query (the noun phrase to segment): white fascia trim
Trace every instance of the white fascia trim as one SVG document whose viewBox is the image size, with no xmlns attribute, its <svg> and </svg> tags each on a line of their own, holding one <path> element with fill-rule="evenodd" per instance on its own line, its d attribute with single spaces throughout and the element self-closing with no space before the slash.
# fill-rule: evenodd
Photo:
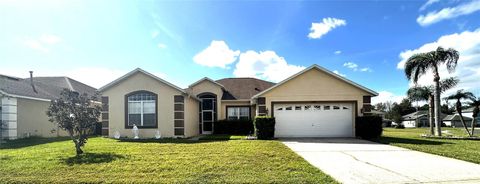
<svg viewBox="0 0 480 184">
<path fill-rule="evenodd" d="M 130 72 L 115 80 L 102 87 L 97 90 L 101 92 L 102 92 L 116 84 L 126 79 L 136 73 L 139 72 L 151 77 L 165 84 L 186 94 L 186 93 L 184 90 L 177 86 L 171 83 L 156 76 L 150 73 L 145 71 L 140 68 L 136 68 L 136 69 Z"/>
<path fill-rule="evenodd" d="M 226 88 L 221 84 L 207 77 L 205 77 L 195 82 L 190 85 L 189 84 L 189 88 L 190 88 L 200 83 L 205 80 L 206 80 L 215 84 L 219 86 L 224 89 Z"/>
<path fill-rule="evenodd" d="M 19 98 L 27 99 L 31 100 L 35 100 L 48 102 L 52 101 L 50 99 L 46 99 L 42 98 L 31 97 L 19 95 L 10 94 L 5 92 L 1 90 L 0 89 L 0 93 L 8 97 Z"/>
<path fill-rule="evenodd" d="M 265 90 L 257 94 L 252 97 L 252 100 L 279 86 L 296 77 L 312 69 L 317 69 L 333 76 L 356 87 L 361 89 L 369 93 L 374 96 L 378 96 L 378 93 L 361 85 L 354 82 L 346 78 L 332 72 L 316 64 L 313 64 L 313 65 L 295 74 L 284 80 Z"/>
</svg>

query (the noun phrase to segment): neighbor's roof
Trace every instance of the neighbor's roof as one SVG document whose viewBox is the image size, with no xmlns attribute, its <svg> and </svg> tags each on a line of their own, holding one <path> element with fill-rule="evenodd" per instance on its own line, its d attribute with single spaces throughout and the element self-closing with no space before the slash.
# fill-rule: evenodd
<svg viewBox="0 0 480 184">
<path fill-rule="evenodd" d="M 416 119 L 424 116 L 428 116 L 428 111 L 418 111 L 416 112 L 415 112 L 402 116 L 403 120 L 414 120 Z"/>
<path fill-rule="evenodd" d="M 415 112 L 402 116 L 403 120 L 414 120 L 424 116 L 428 116 L 426 117 L 430 116 L 428 115 L 428 111 L 418 111 L 416 112 Z M 446 114 L 442 113 L 440 115 L 441 119 L 443 119 L 443 117 L 446 117 Z"/>
<path fill-rule="evenodd" d="M 92 87 L 67 77 L 34 77 L 33 81 L 36 91 L 34 91 L 29 78 L 24 79 L 10 76 L 0 75 L 0 93 L 3 93 L 5 95 L 14 97 L 25 98 L 48 101 L 49 100 L 59 98 L 61 91 L 65 88 L 82 93 L 86 93 L 91 96 L 95 95 L 96 89 Z"/>
<path fill-rule="evenodd" d="M 444 118 L 442 119 L 445 121 L 459 121 L 461 120 L 459 115 L 457 114 L 453 114 L 455 115 L 448 115 Z M 463 115 L 464 120 L 472 120 L 472 118 L 464 116 Z"/>
<path fill-rule="evenodd" d="M 330 75 L 347 83 L 352 85 L 369 93 L 374 96 L 376 96 L 379 94 L 378 93 L 370 89 L 363 86 L 348 79 L 330 71 L 318 65 L 314 64 L 313 65 L 293 75 L 286 79 L 267 89 L 259 93 L 252 97 L 252 98 L 256 98 L 265 93 L 273 89 L 302 74 L 313 69 L 316 69 L 324 72 Z"/>
<path fill-rule="evenodd" d="M 222 100 L 249 100 L 255 95 L 275 85 L 275 83 L 270 82 L 254 78 L 224 78 L 226 79 L 222 79 L 215 81 L 223 86 L 225 90 L 222 97 Z"/>
</svg>

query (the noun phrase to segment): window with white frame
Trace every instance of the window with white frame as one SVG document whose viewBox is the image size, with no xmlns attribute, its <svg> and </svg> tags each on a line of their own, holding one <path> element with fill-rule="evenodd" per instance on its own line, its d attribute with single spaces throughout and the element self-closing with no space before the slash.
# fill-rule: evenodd
<svg viewBox="0 0 480 184">
<path fill-rule="evenodd" d="M 250 119 L 250 108 L 248 107 L 227 107 L 227 119 L 230 120 L 246 120 Z"/>
<path fill-rule="evenodd" d="M 136 92 L 127 96 L 127 126 L 131 127 L 135 124 L 138 127 L 156 127 L 157 123 L 156 118 L 156 109 L 157 95 L 150 92 L 142 91 L 140 92 Z"/>
</svg>

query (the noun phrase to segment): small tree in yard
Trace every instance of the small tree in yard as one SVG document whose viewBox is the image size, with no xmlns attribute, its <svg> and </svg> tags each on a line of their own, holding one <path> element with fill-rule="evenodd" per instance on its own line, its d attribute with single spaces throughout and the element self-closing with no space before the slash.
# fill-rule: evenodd
<svg viewBox="0 0 480 184">
<path fill-rule="evenodd" d="M 89 97 L 87 94 L 80 94 L 77 92 L 65 89 L 61 92 L 61 97 L 58 99 L 52 101 L 48 109 L 47 114 L 49 121 L 56 123 L 58 127 L 66 131 L 72 140 L 75 144 L 76 154 L 79 155 L 83 153 L 81 148 L 87 143 L 88 136 L 93 130 L 97 122 L 100 115 L 101 107 L 93 102 L 97 101 L 96 96 Z"/>
<path fill-rule="evenodd" d="M 473 101 L 469 104 L 474 107 L 472 115 L 473 120 L 472 118 L 471 130 L 471 134 L 474 135 L 475 125 L 476 127 L 477 123 L 476 121 L 480 112 L 480 97 L 476 98 L 473 97 L 471 100 Z"/>
</svg>

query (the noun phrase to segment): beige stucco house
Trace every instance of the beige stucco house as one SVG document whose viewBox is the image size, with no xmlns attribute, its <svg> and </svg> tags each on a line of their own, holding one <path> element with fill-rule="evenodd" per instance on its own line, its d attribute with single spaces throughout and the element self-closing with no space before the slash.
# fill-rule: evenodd
<svg viewBox="0 0 480 184">
<path fill-rule="evenodd" d="M 32 77 L 27 79 L 3 75 L 0 75 L 0 121 L 3 125 L 0 134 L 2 138 L 11 139 L 23 138 L 33 136 L 47 137 L 66 136 L 66 132 L 61 130 L 53 123 L 49 121 L 46 112 L 51 100 L 58 98 L 62 90 L 65 88 L 76 91 L 80 93 L 86 93 L 93 96 L 96 92 L 96 89 L 68 77 Z"/>
<path fill-rule="evenodd" d="M 211 134 L 215 128 L 213 122 L 224 119 L 252 119 L 256 116 L 272 116 L 276 118 L 275 136 L 280 137 L 354 137 L 355 117 L 362 116 L 370 111 L 370 98 L 379 94 L 369 89 L 317 65 L 312 66 L 276 84 L 258 79 L 252 78 L 228 78 L 217 80 L 204 78 L 183 89 L 141 69 L 136 69 L 99 89 L 102 94 L 103 113 L 102 118 L 103 134 L 112 137 L 117 134 L 123 137 L 132 137 L 132 126 L 138 126 L 140 138 L 152 138 L 159 134 L 163 137 L 189 137 L 201 134 Z"/>
</svg>

